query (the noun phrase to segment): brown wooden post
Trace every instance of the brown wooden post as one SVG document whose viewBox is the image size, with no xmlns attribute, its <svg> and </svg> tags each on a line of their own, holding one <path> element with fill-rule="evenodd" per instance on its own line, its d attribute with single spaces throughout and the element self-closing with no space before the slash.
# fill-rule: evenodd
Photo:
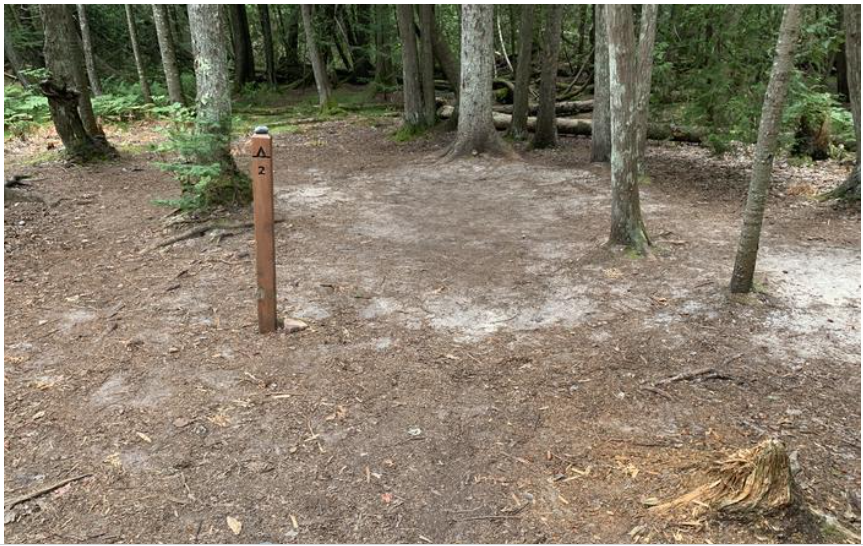
<svg viewBox="0 0 863 546">
<path fill-rule="evenodd" d="M 266 127 L 261 126 L 256 128 L 251 141 L 252 159 L 251 163 L 253 186 L 257 284 L 257 301 L 259 329 L 262 334 L 275 331 L 277 327 L 276 308 L 276 282 L 275 259 L 272 148 L 272 139 Z"/>
</svg>

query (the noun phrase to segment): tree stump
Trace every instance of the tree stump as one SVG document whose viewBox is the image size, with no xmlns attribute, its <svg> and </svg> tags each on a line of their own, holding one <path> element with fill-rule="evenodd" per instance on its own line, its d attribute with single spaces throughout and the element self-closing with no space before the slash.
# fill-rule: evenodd
<svg viewBox="0 0 863 546">
<path fill-rule="evenodd" d="M 789 458 L 783 443 L 778 440 L 770 439 L 753 448 L 740 450 L 730 457 L 717 463 L 710 471 L 711 481 L 675 499 L 651 508 L 652 513 L 664 513 L 693 506 L 702 513 L 710 511 L 741 514 L 765 515 L 778 512 L 799 503 L 799 493 L 791 471 Z"/>
</svg>

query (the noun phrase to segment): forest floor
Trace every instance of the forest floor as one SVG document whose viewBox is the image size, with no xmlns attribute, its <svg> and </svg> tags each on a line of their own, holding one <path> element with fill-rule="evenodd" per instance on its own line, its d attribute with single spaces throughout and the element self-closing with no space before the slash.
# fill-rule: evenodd
<svg viewBox="0 0 863 546">
<path fill-rule="evenodd" d="M 445 164 L 436 159 L 452 136 L 440 133 L 402 144 L 391 140 L 397 118 L 355 116 L 309 125 L 275 136 L 277 243 L 279 311 L 311 324 L 305 332 L 259 335 L 256 330 L 254 251 L 251 230 L 217 233 L 153 251 L 145 249 L 172 232 L 163 225 L 169 211 L 152 200 L 177 195 L 178 184 L 152 163 L 160 157 L 143 144 L 162 138 L 150 125 L 108 129 L 109 138 L 127 142 L 121 161 L 71 169 L 41 154 L 51 135 L 5 143 L 6 175 L 29 173 L 37 200 L 5 203 L 5 500 L 69 477 L 88 476 L 6 511 L 6 542 L 783 542 L 801 540 L 775 523 L 655 517 L 647 507 L 701 484 L 710 461 L 769 436 L 783 439 L 800 468 L 797 478 L 808 503 L 859 531 L 859 516 L 846 499 L 860 490 L 860 210 L 818 202 L 811 197 L 844 177 L 846 168 L 830 161 L 805 168 L 778 164 L 758 266 L 759 294 L 733 299 L 726 294 L 748 177 L 747 154 L 715 158 L 699 147 L 653 143 L 647 157 L 652 180 L 641 193 L 645 220 L 655 245 L 653 260 L 604 249 L 609 220 L 609 170 L 589 163 L 589 140 L 563 137 L 560 148 L 505 161 L 479 157 Z M 718 369 L 720 379 L 672 382 L 650 391 L 654 381 L 708 366 Z"/>
</svg>

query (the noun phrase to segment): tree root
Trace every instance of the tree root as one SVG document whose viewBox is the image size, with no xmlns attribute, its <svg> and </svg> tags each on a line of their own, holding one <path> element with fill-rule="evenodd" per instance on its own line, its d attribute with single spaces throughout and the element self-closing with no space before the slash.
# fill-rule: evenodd
<svg viewBox="0 0 863 546">
<path fill-rule="evenodd" d="M 213 222 L 196 226 L 173 236 L 169 237 L 141 250 L 138 254 L 145 254 L 176 243 L 186 240 L 201 236 L 212 230 L 217 229 L 229 230 L 234 229 L 244 229 L 254 227 L 254 222 L 229 223 Z M 277 219 L 273 223 L 280 223 L 285 220 Z"/>
</svg>

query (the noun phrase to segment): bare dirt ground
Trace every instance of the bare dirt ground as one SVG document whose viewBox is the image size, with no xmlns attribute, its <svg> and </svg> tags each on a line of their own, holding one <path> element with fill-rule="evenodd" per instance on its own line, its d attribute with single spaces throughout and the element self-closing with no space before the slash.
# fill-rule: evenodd
<svg viewBox="0 0 863 546">
<path fill-rule="evenodd" d="M 153 154 L 127 154 L 117 163 L 70 169 L 57 163 L 25 164 L 28 155 L 7 145 L 6 176 L 25 171 L 40 177 L 32 190 L 48 202 L 5 203 L 5 487 L 7 500 L 63 478 L 90 475 L 6 512 L 5 540 L 13 542 L 784 542 L 802 539 L 769 522 L 685 521 L 650 516 L 647 505 L 684 493 L 716 457 L 771 436 L 784 440 L 800 467 L 797 477 L 808 502 L 859 531 L 859 519 L 845 498 L 860 487 L 860 211 L 816 202 L 806 195 L 843 177 L 845 169 L 829 162 L 809 169 L 778 165 L 759 262 L 760 294 L 733 300 L 726 293 L 748 174 L 746 157 L 713 159 L 702 149 L 657 143 L 648 152 L 652 183 L 643 188 L 644 215 L 655 244 L 655 259 L 636 259 L 602 248 L 608 230 L 608 171 L 588 162 L 588 140 L 564 138 L 559 149 L 504 162 L 480 157 L 444 165 L 435 160 L 450 137 L 442 134 L 405 144 L 391 142 L 392 121 L 352 119 L 313 125 L 275 138 L 278 273 L 280 312 L 311 324 L 306 332 L 260 336 L 255 331 L 253 240 L 249 230 L 205 236 L 151 252 L 140 252 L 167 234 L 155 198 L 176 195 L 177 184 L 153 165 Z M 653 381 L 707 366 L 714 366 L 725 379 L 675 382 L 650 391 Z"/>
</svg>

